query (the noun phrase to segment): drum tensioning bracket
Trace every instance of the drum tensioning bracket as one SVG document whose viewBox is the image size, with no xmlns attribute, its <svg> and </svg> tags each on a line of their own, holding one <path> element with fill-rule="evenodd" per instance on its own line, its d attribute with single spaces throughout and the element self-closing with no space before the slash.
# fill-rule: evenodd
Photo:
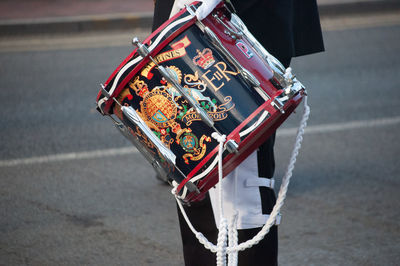
<svg viewBox="0 0 400 266">
<path fill-rule="evenodd" d="M 237 141 L 232 140 L 228 140 L 225 144 L 225 146 L 228 152 L 231 153 L 238 153 L 238 149 L 239 147 L 237 143 L 235 142 Z"/>
<path fill-rule="evenodd" d="M 216 20 L 219 23 L 225 27 L 225 29 L 224 33 L 231 37 L 232 39 L 237 40 L 242 39 L 243 35 L 243 32 L 240 30 L 236 30 L 233 28 L 229 26 L 215 13 L 213 16 Z"/>
<path fill-rule="evenodd" d="M 278 97 L 274 97 L 276 98 L 271 102 L 271 105 L 278 109 L 283 115 L 285 112 L 284 108 L 284 104 Z"/>
<path fill-rule="evenodd" d="M 170 151 L 153 133 L 147 125 L 132 107 L 123 106 L 116 98 L 111 96 L 105 89 L 102 84 L 102 93 L 107 97 L 112 99 L 120 108 L 125 117 L 142 131 L 149 139 L 155 146 L 160 153 L 169 163 L 174 164 L 176 163 L 176 158 L 175 154 Z"/>
</svg>

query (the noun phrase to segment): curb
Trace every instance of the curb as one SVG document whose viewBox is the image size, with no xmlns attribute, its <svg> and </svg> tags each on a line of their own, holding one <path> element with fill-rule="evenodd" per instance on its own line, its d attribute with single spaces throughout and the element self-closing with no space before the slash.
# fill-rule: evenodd
<svg viewBox="0 0 400 266">
<path fill-rule="evenodd" d="M 118 13 L 114 14 L 93 16 L 94 15 L 86 16 L 78 16 L 54 18 L 28 19 L 29 20 L 9 20 L 2 22 L 0 20 L 0 36 L 11 36 L 28 34 L 42 34 L 65 33 L 90 32 L 93 31 L 121 30 L 140 28 L 148 28 L 151 26 L 153 19 L 153 12 L 147 12 L 136 14 L 128 13 Z"/>
<path fill-rule="evenodd" d="M 6 36 L 42 34 L 69 33 L 89 32 L 96 31 L 119 30 L 123 30 L 139 28 L 150 28 L 153 18 L 153 12 L 145 12 L 143 13 L 122 13 L 93 16 L 79 16 L 52 18 L 47 18 L 23 20 L 12 20 L 0 21 L 0 36 Z M 319 12 L 321 17 L 327 17 L 348 15 L 355 14 L 363 14 L 381 12 L 388 12 L 396 10 L 400 10 L 400 1 L 396 0 L 376 0 L 368 1 L 356 0 L 356 1 L 340 3 L 325 3 L 319 5 Z"/>
</svg>

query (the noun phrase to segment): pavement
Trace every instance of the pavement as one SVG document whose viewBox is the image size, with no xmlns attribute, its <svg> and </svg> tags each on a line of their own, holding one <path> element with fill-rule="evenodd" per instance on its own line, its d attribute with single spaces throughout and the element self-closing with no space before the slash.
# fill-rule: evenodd
<svg viewBox="0 0 400 266">
<path fill-rule="evenodd" d="M 59 0 L 55 1 L 45 0 L 2 0 L 0 3 L 0 36 L 19 35 L 26 34 L 61 33 L 114 30 L 123 30 L 133 28 L 149 28 L 152 22 L 153 14 L 153 1 L 149 0 Z M 321 17 L 347 15 L 354 13 L 388 12 L 394 9 L 400 9 L 400 1 L 396 0 L 317 0 L 319 7 Z"/>
</svg>

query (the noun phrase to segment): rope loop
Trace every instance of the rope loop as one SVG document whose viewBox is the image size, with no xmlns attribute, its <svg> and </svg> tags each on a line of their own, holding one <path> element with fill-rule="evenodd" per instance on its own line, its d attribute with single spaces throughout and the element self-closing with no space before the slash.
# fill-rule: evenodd
<svg viewBox="0 0 400 266">
<path fill-rule="evenodd" d="M 219 133 L 215 132 L 214 132 L 210 135 L 220 143 L 224 143 L 226 140 L 226 135 L 220 135 Z"/>
</svg>

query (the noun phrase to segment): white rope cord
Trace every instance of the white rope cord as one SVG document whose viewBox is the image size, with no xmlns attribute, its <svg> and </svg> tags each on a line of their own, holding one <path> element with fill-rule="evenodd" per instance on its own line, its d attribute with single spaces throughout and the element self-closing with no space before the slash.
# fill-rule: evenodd
<svg viewBox="0 0 400 266">
<path fill-rule="evenodd" d="M 238 221 L 238 211 L 236 210 L 237 202 L 237 187 L 238 171 L 235 169 L 233 173 L 234 182 L 234 186 L 233 203 L 234 211 L 233 215 L 232 215 L 228 225 L 228 247 L 232 248 L 237 246 L 238 244 L 237 219 Z M 238 252 L 232 252 L 228 253 L 228 266 L 236 266 L 238 263 Z"/>
<path fill-rule="evenodd" d="M 210 242 L 208 240 L 201 232 L 196 231 L 196 230 L 191 223 L 185 211 L 181 202 L 178 197 L 175 197 L 178 204 L 180 210 L 187 224 L 196 237 L 203 246 L 211 251 L 211 252 L 216 253 L 216 246 Z"/>
<path fill-rule="evenodd" d="M 219 184 L 222 184 L 223 172 L 222 165 L 223 157 L 222 159 L 223 151 L 223 145 L 226 139 L 226 137 L 225 135 L 221 135 L 216 132 L 212 133 L 211 136 L 219 142 L 218 161 L 218 170 L 219 180 Z M 223 206 L 222 202 L 223 194 L 222 185 L 220 185 L 218 186 L 219 196 L 219 207 L 221 219 L 224 215 L 223 214 Z"/>
<path fill-rule="evenodd" d="M 217 241 L 216 264 L 218 266 L 225 266 L 226 264 L 227 245 L 228 231 L 228 227 L 227 220 L 223 217 L 220 221 L 218 237 Z"/>
<path fill-rule="evenodd" d="M 261 241 L 269 231 L 274 224 L 286 197 L 287 191 L 295 164 L 297 156 L 301 147 L 305 128 L 310 114 L 310 108 L 308 105 L 308 99 L 306 95 L 304 98 L 304 111 L 297 134 L 295 143 L 287 169 L 282 181 L 282 182 L 276 203 L 268 219 L 263 227 L 256 236 L 249 240 L 238 245 L 233 242 L 237 240 L 237 233 L 231 232 L 230 235 L 234 240 L 229 240 L 231 244 L 227 247 L 220 247 L 224 242 L 226 246 L 226 238 L 224 239 L 222 235 L 226 235 L 226 219 L 224 218 L 220 219 L 220 226 L 217 246 L 208 241 L 206 237 L 195 229 L 191 223 L 177 195 L 176 198 L 179 207 L 189 227 L 201 244 L 212 252 L 216 253 L 220 252 L 225 254 L 223 258 L 217 257 L 217 265 L 225 265 L 226 261 L 226 254 L 229 254 L 229 258 L 233 262 L 229 261 L 229 265 L 237 265 L 237 252 L 242 251 L 255 245 Z M 219 168 L 220 182 L 222 177 L 222 167 Z M 220 198 L 222 198 L 222 189 L 220 185 Z M 221 214 L 222 217 L 222 204 L 220 201 Z M 222 160 L 221 159 L 218 166 L 222 165 Z M 231 225 L 236 224 L 232 220 Z M 230 254 L 234 254 L 231 257 Z"/>
<path fill-rule="evenodd" d="M 238 215 L 237 211 L 234 212 L 236 213 L 232 216 L 228 226 L 228 247 L 232 248 L 237 246 L 238 245 L 238 241 L 237 222 Z M 238 252 L 229 252 L 228 255 L 228 266 L 236 266 L 238 263 Z"/>
<path fill-rule="evenodd" d="M 228 224 L 227 220 L 224 216 L 223 207 L 223 201 L 222 203 L 223 195 L 222 185 L 223 177 L 223 170 L 222 165 L 223 159 L 224 143 L 226 139 L 226 135 L 221 135 L 215 132 L 210 135 L 219 142 L 218 161 L 218 173 L 219 177 L 218 188 L 219 206 L 220 220 L 218 237 L 217 242 L 217 254 L 216 256 L 217 266 L 226 266 L 226 250 L 227 245 L 226 245 L 228 237 Z"/>
</svg>

